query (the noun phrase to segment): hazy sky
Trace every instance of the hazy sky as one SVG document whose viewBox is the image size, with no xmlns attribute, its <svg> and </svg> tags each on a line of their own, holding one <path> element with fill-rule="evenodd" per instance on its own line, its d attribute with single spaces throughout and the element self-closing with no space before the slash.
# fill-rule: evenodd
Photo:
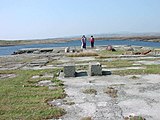
<svg viewBox="0 0 160 120">
<path fill-rule="evenodd" d="M 0 0 L 0 39 L 22 39 L 45 38 L 49 38 L 62 37 L 74 35 L 88 34 L 103 33 L 131 32 L 137 33 L 140 32 L 160 32 L 160 0 Z"/>
</svg>

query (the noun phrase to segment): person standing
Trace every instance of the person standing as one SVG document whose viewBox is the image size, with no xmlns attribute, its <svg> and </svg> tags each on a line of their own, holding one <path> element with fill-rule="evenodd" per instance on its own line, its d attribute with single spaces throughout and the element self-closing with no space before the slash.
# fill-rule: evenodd
<svg viewBox="0 0 160 120">
<path fill-rule="evenodd" d="M 87 37 L 86 39 L 85 35 L 83 35 L 81 41 L 82 44 L 81 47 L 82 48 L 86 49 L 86 45 Z"/>
<path fill-rule="evenodd" d="M 90 39 L 91 47 L 92 48 L 94 48 L 94 37 L 92 35 Z"/>
</svg>

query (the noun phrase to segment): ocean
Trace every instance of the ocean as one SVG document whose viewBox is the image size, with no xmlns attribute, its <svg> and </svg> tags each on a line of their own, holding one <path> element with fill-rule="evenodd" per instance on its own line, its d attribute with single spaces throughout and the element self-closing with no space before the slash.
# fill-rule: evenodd
<svg viewBox="0 0 160 120">
<path fill-rule="evenodd" d="M 74 47 L 81 46 L 81 41 L 79 40 L 75 40 L 77 41 L 73 41 L 61 43 L 43 44 L 37 44 L 25 45 L 9 46 L 4 47 L 0 47 L 0 56 L 9 55 L 10 55 L 15 51 L 20 50 L 18 49 L 31 48 L 47 48 L 62 47 L 68 47 L 72 46 Z M 132 40 L 96 40 L 95 42 L 95 46 L 100 45 L 106 46 L 109 45 L 133 45 L 138 46 L 151 47 L 160 48 L 160 42 L 148 42 L 144 41 Z M 88 40 L 87 42 L 87 46 L 90 46 L 90 44 Z"/>
</svg>

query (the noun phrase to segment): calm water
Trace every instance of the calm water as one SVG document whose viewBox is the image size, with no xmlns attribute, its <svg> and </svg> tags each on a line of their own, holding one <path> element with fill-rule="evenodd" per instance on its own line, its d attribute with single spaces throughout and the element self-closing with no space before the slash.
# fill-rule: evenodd
<svg viewBox="0 0 160 120">
<path fill-rule="evenodd" d="M 12 46 L 4 47 L 0 47 L 0 53 L 1 57 L 3 55 L 9 55 L 13 53 L 15 51 L 20 50 L 18 49 L 29 48 L 44 48 L 53 47 L 51 48 L 56 47 L 61 47 L 76 46 L 81 46 L 81 41 L 79 40 L 75 41 L 71 41 L 66 43 L 61 43 L 45 44 L 36 44 L 28 45 Z M 98 45 L 107 45 L 105 46 L 110 45 L 135 45 L 139 46 L 152 47 L 156 47 L 160 48 L 160 42 L 152 42 L 138 41 L 122 40 L 97 40 L 99 41 L 95 41 L 95 46 Z M 90 44 L 88 41 L 87 46 L 91 45 Z"/>
</svg>

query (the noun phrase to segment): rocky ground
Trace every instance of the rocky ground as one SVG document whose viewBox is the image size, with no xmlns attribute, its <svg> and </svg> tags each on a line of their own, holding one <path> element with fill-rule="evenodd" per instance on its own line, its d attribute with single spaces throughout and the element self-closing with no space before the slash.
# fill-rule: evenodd
<svg viewBox="0 0 160 120">
<path fill-rule="evenodd" d="M 64 81 L 65 90 L 67 95 L 67 97 L 63 99 L 54 100 L 49 103 L 63 108 L 67 111 L 67 114 L 58 119 L 65 120 L 125 120 L 123 119 L 129 120 L 129 116 L 135 116 L 140 117 L 141 116 L 147 120 L 159 120 L 160 102 L 160 74 L 155 74 L 125 75 L 125 76 L 110 74 L 99 76 L 88 76 L 86 68 L 83 69 L 83 66 L 87 66 L 90 61 L 111 61 L 114 59 L 126 60 L 127 59 L 134 60 L 135 65 L 128 67 L 109 68 L 108 69 L 106 65 L 102 65 L 103 71 L 110 71 L 110 73 L 121 70 L 132 69 L 145 69 L 145 67 L 140 65 L 160 65 L 160 58 L 159 54 L 155 55 L 153 50 L 149 55 L 133 55 L 125 53 L 122 55 L 113 56 L 113 57 L 97 59 L 95 56 L 85 57 L 67 57 L 66 55 L 70 53 L 64 53 L 64 48 L 61 48 L 61 50 L 54 51 L 50 53 L 29 54 L 25 54 L 6 56 L 0 57 L 0 70 L 10 70 L 21 69 L 25 70 L 34 69 L 46 69 L 63 68 L 63 66 L 69 63 L 75 63 L 76 67 L 81 66 L 82 68 L 76 70 L 79 72 L 79 76 L 71 78 L 65 78 L 62 71 L 60 74 L 59 79 Z M 97 52 L 105 48 L 100 46 L 96 48 L 84 50 L 83 52 Z M 37 84 L 41 86 L 45 85 L 48 86 L 53 83 L 50 81 L 43 81 Z M 15 74 L 0 74 L 0 79 L 7 77 L 15 77 Z M 115 48 L 122 47 L 122 46 L 115 46 Z M 123 46 L 125 49 L 129 46 Z M 39 76 L 33 76 L 34 78 Z"/>
</svg>

